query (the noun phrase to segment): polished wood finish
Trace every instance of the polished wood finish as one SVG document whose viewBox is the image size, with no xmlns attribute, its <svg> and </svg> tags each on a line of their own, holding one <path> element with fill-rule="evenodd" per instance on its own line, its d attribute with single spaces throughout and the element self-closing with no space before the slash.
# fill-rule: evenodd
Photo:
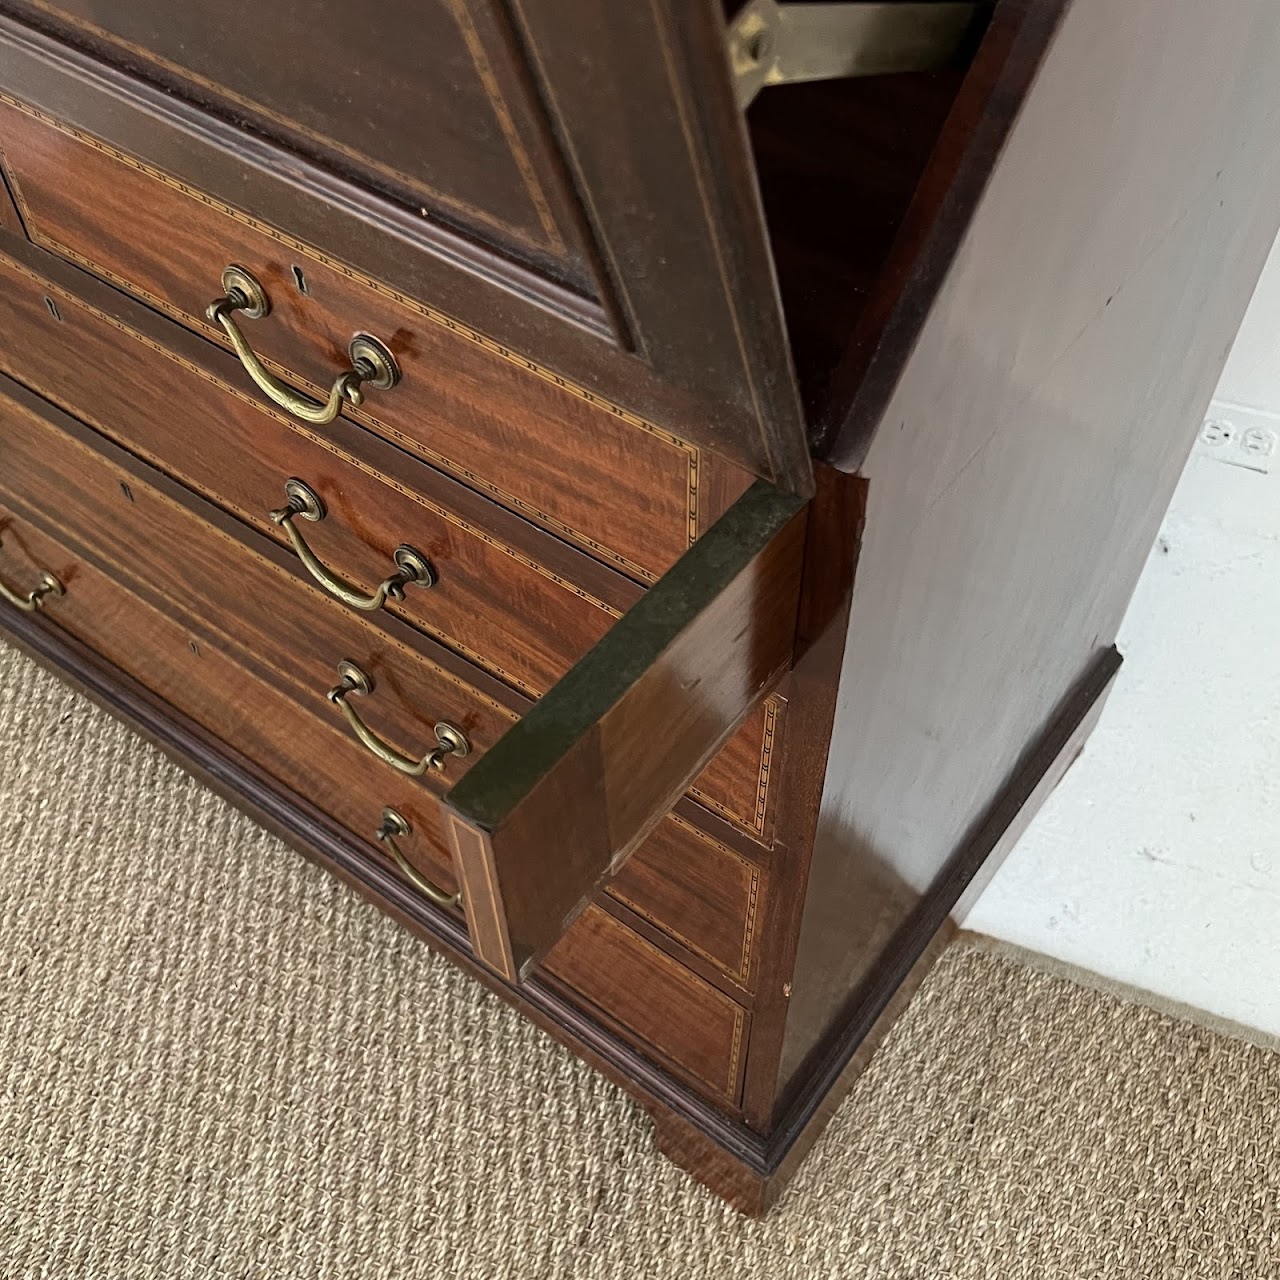
<svg viewBox="0 0 1280 1280">
<path fill-rule="evenodd" d="M 0 557 L 74 554 L 91 606 L 59 600 L 88 645 L 47 617 L 3 612 L 5 628 L 314 856 L 333 867 L 630 1090 L 655 1114 L 662 1147 L 738 1206 L 759 1213 L 773 1201 L 980 887 L 1080 749 L 1117 674 L 1113 637 L 1280 215 L 1279 95 L 1280 31 L 1263 0 L 1215 11 L 1189 0 L 1002 0 L 955 65 L 937 72 L 766 91 L 742 119 L 732 105 L 722 41 L 725 4 L 450 4 L 511 81 L 512 129 L 461 157 L 423 131 L 395 151 L 415 173 L 377 177 L 382 137 L 337 113 L 295 63 L 244 89 L 205 0 L 174 21 L 147 0 L 92 7 L 77 0 L 0 0 L 0 151 L 23 218 L 0 232 L 10 296 L 0 297 L 0 363 L 30 382 L 0 414 L 0 498 L 10 519 Z M 325 598 L 262 520 L 262 474 L 315 460 L 336 519 L 324 553 L 370 583 L 421 499 L 466 517 L 471 532 L 446 544 L 481 636 L 411 600 L 403 616 L 358 617 Z M 441 708 L 472 717 L 479 750 L 446 778 L 407 783 L 421 867 L 465 888 L 464 916 L 426 903 L 371 846 L 365 811 L 386 789 L 323 695 L 336 657 L 366 654 L 380 686 L 359 708 L 403 749 L 424 749 Z M 327 431 L 306 434 L 264 412 L 200 316 L 231 258 L 263 275 L 276 310 L 246 327 L 285 379 L 311 390 L 329 383 L 353 331 L 368 328 L 394 344 L 406 378 Z M 422 218 L 404 200 L 428 151 L 446 199 L 491 182 L 466 213 Z M 535 229 L 505 166 L 520 140 L 553 201 Z M 154 665 L 110 601 L 122 592 L 166 616 Z M 204 404 L 205 440 L 175 440 L 154 406 Z M 414 98 L 393 75 L 377 109 L 401 121 Z M 104 384 L 122 353 L 142 410 Z M 526 558 L 489 584 L 499 540 Z M 312 4 L 293 0 L 268 17 L 282 31 Z M 237 670 L 271 694 L 241 706 Z M 408 17 L 427 32 L 446 17 L 430 4 Z M 316 24 L 317 67 L 333 58 L 330 31 Z M 457 101 L 478 93 L 469 50 Z M 303 729 L 255 725 L 254 707 Z"/>
<path fill-rule="evenodd" d="M 620 864 L 732 733 L 791 658 L 804 524 L 802 503 L 761 481 L 650 591 L 568 675 L 495 745 L 476 773 L 449 792 L 456 863 L 470 897 L 495 905 L 489 918 L 472 918 L 473 939 L 478 955 L 509 980 L 518 980 L 548 950 L 606 871 Z"/>
<path fill-rule="evenodd" d="M 991 801 L 1018 771 L 1029 749 L 1113 641 L 1280 220 L 1280 155 L 1270 141 L 1280 97 L 1271 68 L 1280 63 L 1280 27 L 1262 0 L 1225 10 L 1145 0 L 1116 9 L 1101 0 L 1076 0 L 1067 10 L 862 459 L 868 507 L 796 964 L 780 1081 L 794 1090 L 812 1079 L 812 1063 L 844 1028 L 865 1023 L 868 987 L 902 964 L 902 929 L 922 904 L 933 902 Z"/>
<path fill-rule="evenodd" d="M 356 614 L 330 601 L 313 588 L 293 557 L 261 538 L 242 537 L 231 519 L 185 498 L 179 487 L 64 421 L 59 424 L 10 383 L 0 401 L 0 490 L 13 508 L 38 521 L 43 512 L 78 539 L 111 574 L 137 587 L 162 609 L 187 611 L 195 600 L 210 636 L 233 640 L 260 671 L 303 706 L 342 725 L 340 713 L 326 702 L 326 692 L 338 683 L 337 663 L 347 658 L 355 662 L 377 682 L 373 694 L 361 700 L 360 709 L 376 730 L 404 752 L 422 752 L 435 744 L 434 725 L 442 719 L 460 728 L 473 745 L 471 756 L 451 759 L 444 773 L 430 772 L 422 784 L 443 791 L 517 721 L 522 705 L 511 692 L 390 617 Z"/>
<path fill-rule="evenodd" d="M 446 819 L 430 791 L 444 791 L 522 711 L 525 702 L 428 643 L 410 650 L 411 633 L 396 623 L 355 615 L 317 598 L 288 555 L 252 534 L 234 538 L 232 522 L 9 383 L 0 397 L 0 499 L 30 529 L 43 524 L 86 558 L 78 573 L 94 564 L 96 590 L 86 603 L 83 589 L 57 611 L 77 635 L 303 794 L 315 794 L 324 808 L 362 837 L 370 836 L 384 803 L 403 811 L 415 829 L 405 851 L 419 851 L 427 874 L 452 888 L 455 880 Z M 682 816 L 667 813 L 637 850 L 635 869 L 626 868 L 609 884 L 609 896 L 748 991 L 757 945 L 756 916 L 763 900 L 760 866 Z M 469 735 L 475 755 L 450 761 L 444 773 L 411 781 L 361 747 L 323 695 L 337 680 L 334 654 L 352 657 L 379 682 L 365 717 L 404 751 L 431 745 L 435 720 L 445 718 Z M 104 572 L 148 602 L 147 621 L 123 627 L 128 605 L 103 605 Z M 176 667 L 170 680 L 140 636 L 164 633 L 165 618 L 177 620 Z M 0 542 L 0 560 L 34 577 L 40 555 Z M 201 679 L 214 680 L 203 703 L 193 702 Z M 239 708 L 239 721 L 216 716 L 222 706 Z M 203 593 L 193 597 L 188 581 L 200 581 Z M 257 715 L 267 716 L 269 726 L 253 727 Z"/>
<path fill-rule="evenodd" d="M 678 815 L 669 813 L 607 883 L 608 895 L 677 940 L 744 990 L 754 989 L 760 948 L 759 918 L 768 898 L 768 874 L 759 863 L 730 848 Z"/>
<path fill-rule="evenodd" d="M 214 635 L 179 607 L 158 608 L 99 568 L 76 549 L 77 532 L 57 530 L 54 537 L 15 509 L 7 494 L 0 494 L 0 578 L 20 580 L 46 566 L 67 586 L 66 595 L 45 610 L 49 623 L 84 643 L 257 764 L 284 787 L 312 796 L 328 815 L 371 846 L 383 805 L 393 805 L 409 819 L 414 833 L 400 842 L 409 861 L 449 892 L 456 888 L 442 812 L 430 793 L 379 765 L 334 720 L 306 714 L 272 681 L 248 669 L 234 647 Z"/>
<path fill-rule="evenodd" d="M 298 422 L 241 389 L 242 376 L 235 362 L 197 341 L 180 342 L 148 319 L 143 307 L 105 309 L 0 252 L 0 326 L 7 335 L 0 366 L 7 373 L 286 547 L 289 541 L 269 513 L 286 505 L 285 482 L 295 476 L 305 481 L 326 506 L 324 520 L 298 526 L 324 565 L 367 593 L 394 571 L 393 552 L 408 543 L 429 559 L 439 578 L 432 588 L 410 587 L 386 608 L 522 691 L 536 696 L 556 681 L 642 593 L 635 584 L 566 549 L 458 484 L 343 422 L 320 429 Z"/>
<path fill-rule="evenodd" d="M 644 1053 L 658 1052 L 677 1073 L 701 1091 L 735 1104 L 749 1019 L 742 1007 L 646 942 L 598 907 L 590 906 L 546 958 L 542 971 L 563 983 L 609 1025 L 613 1025 Z"/>
<path fill-rule="evenodd" d="M 777 756 L 787 739 L 787 701 L 775 693 L 761 701 L 698 777 L 689 794 L 765 846 L 772 844 L 776 814 L 776 798 L 780 785 L 780 771 L 774 767 Z"/>
<path fill-rule="evenodd" d="M 723 21 L 713 0 L 664 0 L 592 11 L 590 22 L 559 4 L 523 0 L 513 26 L 496 5 L 451 5 L 452 17 L 466 21 L 483 9 L 523 75 L 539 86 L 546 140 L 559 139 L 564 202 L 588 221 L 598 263 L 596 299 L 584 299 L 409 210 L 362 198 L 358 189 L 297 150 L 248 133 L 177 91 L 122 75 L 119 64 L 147 58 L 147 50 L 122 53 L 99 35 L 86 55 L 2 15 L 5 10 L 32 18 L 31 6 L 7 2 L 0 10 L 0 79 L 12 97 L 74 123 L 205 195 L 206 210 L 222 200 L 253 213 L 241 223 L 288 228 L 299 243 L 329 247 L 346 268 L 312 258 L 321 299 L 354 269 L 497 339 L 493 346 L 555 371 L 630 411 L 796 493 L 810 492 L 811 470 L 750 160 L 721 46 Z M 174 260 L 198 268 L 166 283 L 186 293 L 216 279 L 227 261 L 180 216 L 161 220 Z M 475 64 L 460 71 L 443 47 L 410 38 L 419 73 L 474 93 Z M 108 182 L 97 189 L 127 220 L 106 219 L 106 237 L 126 226 L 141 240 L 159 194 L 120 208 L 120 191 Z M 310 360 L 297 371 L 305 377 L 324 361 L 326 384 L 335 330 L 305 325 Z M 280 245 L 268 257 L 246 262 L 272 289 L 289 278 Z M 402 5 L 413 25 L 446 23 L 438 3 Z M 366 329 L 378 316 L 338 309 L 342 351 L 351 326 Z M 218 21 L 202 30 L 214 48 L 225 48 L 222 6 Z M 10 177 L 27 187 L 22 157 L 10 155 Z M 48 172 L 43 187 L 32 205 L 56 204 Z M 186 215 L 197 225 L 207 216 L 193 202 Z M 425 325 L 416 317 L 412 331 L 429 342 Z M 7 135 L 16 122 L 6 114 L 0 132 Z M 200 316 L 208 297 L 185 309 Z M 644 130 L 624 126 L 644 118 Z"/>
<path fill-rule="evenodd" d="M 158 610 L 79 557 L 73 550 L 24 522 L 7 518 L 0 506 L 0 574 L 20 576 L 36 565 L 53 569 L 68 590 L 45 615 L 47 622 L 112 662 L 264 770 L 276 784 L 315 797 L 322 809 L 362 844 L 365 856 L 399 875 L 377 850 L 373 836 L 383 804 L 392 804 L 409 818 L 414 832 L 400 842 L 407 857 L 440 886 L 451 891 L 456 883 L 441 840 L 442 809 L 431 797 L 402 778 L 380 776 L 349 740 L 288 704 L 274 687 L 237 664 L 235 653 L 215 647 L 184 618 Z M 744 1008 L 596 906 L 559 943 L 549 966 L 570 997 L 702 1092 L 733 1102 L 736 1096 L 748 1018 Z M 650 902 L 645 885 L 662 883 L 660 875 L 642 870 L 630 885 L 642 908 L 657 916 L 663 904 Z M 689 839 L 687 823 L 665 837 L 678 846 Z M 697 933 L 693 910 L 686 903 L 680 918 Z M 642 849 L 633 860 L 643 867 L 646 855 Z"/>
<path fill-rule="evenodd" d="M 271 370 L 321 398 L 348 363 L 347 345 L 354 332 L 369 332 L 386 343 L 402 368 L 403 381 L 389 392 L 370 391 L 362 408 L 347 410 L 352 419 L 605 559 L 640 581 L 652 581 L 722 512 L 714 504 L 735 498 L 749 483 L 746 475 L 735 481 L 693 444 L 605 401 L 428 305 L 353 273 L 348 267 L 113 151 L 4 101 L 0 92 L 0 152 L 36 243 L 101 276 L 222 344 L 226 337 L 204 317 L 208 303 L 222 295 L 221 272 L 228 263 L 242 263 L 261 281 L 272 302 L 272 314 L 260 321 L 244 321 L 249 339 Z M 259 403 L 264 398 L 240 370 L 226 380 Z M 730 483 L 707 483 L 706 470 Z"/>
<path fill-rule="evenodd" d="M 387 608 L 523 693 L 536 695 L 567 669 L 642 592 L 634 583 L 530 528 L 528 524 L 341 420 L 320 431 L 275 414 L 229 385 L 234 365 L 207 345 L 38 250 L 12 243 L 0 247 L 0 327 L 9 337 L 0 348 L 0 369 L 287 547 L 287 539 L 266 514 L 284 501 L 283 479 L 295 474 L 309 480 L 330 509 L 325 521 L 302 527 L 321 559 L 367 589 L 387 574 L 396 545 L 407 540 L 429 557 L 441 578 L 429 592 L 413 588 Z M 746 833 L 768 844 L 776 789 L 770 781 L 770 760 L 783 732 L 784 705 L 770 697 L 755 710 L 698 779 L 691 794 Z M 203 420 L 207 429 L 192 431 L 192 419 Z"/>
</svg>

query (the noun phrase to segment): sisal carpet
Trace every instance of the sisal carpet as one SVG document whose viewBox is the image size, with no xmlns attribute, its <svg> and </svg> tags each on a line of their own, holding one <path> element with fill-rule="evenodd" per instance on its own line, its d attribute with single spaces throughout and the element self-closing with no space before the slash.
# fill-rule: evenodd
<svg viewBox="0 0 1280 1280">
<path fill-rule="evenodd" d="M 0 1277 L 250 1277 L 272 1280 L 451 1277 L 533 1280 L 640 1277 L 895 1278 L 1273 1277 L 1280 1266 L 1280 1057 L 964 944 L 948 953 L 822 1140 L 777 1212 L 762 1224 L 741 1219 L 656 1156 L 644 1116 L 627 1098 L 347 890 L 237 815 L 124 729 L 11 650 L 0 653 Z"/>
</svg>

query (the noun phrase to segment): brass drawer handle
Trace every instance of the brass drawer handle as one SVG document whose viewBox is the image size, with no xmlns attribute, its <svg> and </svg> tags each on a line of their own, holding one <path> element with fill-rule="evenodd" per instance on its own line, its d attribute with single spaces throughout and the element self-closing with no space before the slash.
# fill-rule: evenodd
<svg viewBox="0 0 1280 1280">
<path fill-rule="evenodd" d="M 52 573 L 46 570 L 41 573 L 36 586 L 23 596 L 0 582 L 0 599 L 24 612 L 34 612 L 43 606 L 46 599 L 50 597 L 59 597 L 65 594 L 65 587 Z"/>
<path fill-rule="evenodd" d="M 381 609 L 388 597 L 402 601 L 405 587 L 412 584 L 431 588 L 438 580 L 433 566 L 422 554 L 404 543 L 392 555 L 397 571 L 381 583 L 372 594 L 362 592 L 329 571 L 309 548 L 295 522 L 299 519 L 316 522 L 325 518 L 326 510 L 320 497 L 300 479 L 292 478 L 285 483 L 287 505 L 270 513 L 270 519 L 285 531 L 297 555 L 312 577 L 332 596 L 358 610 L 371 612 Z"/>
<path fill-rule="evenodd" d="M 389 852 L 396 865 L 407 880 L 411 883 L 433 903 L 446 908 L 458 908 L 461 904 L 461 893 L 449 894 L 425 877 L 412 866 L 397 845 L 395 837 L 407 837 L 413 832 L 410 823 L 397 811 L 389 806 L 382 810 L 382 821 L 376 832 L 377 838 Z"/>
<path fill-rule="evenodd" d="M 430 769 L 443 771 L 449 756 L 464 757 L 470 752 L 470 745 L 463 733 L 454 726 L 442 721 L 434 726 L 438 744 L 419 759 L 404 754 L 386 743 L 368 728 L 350 703 L 351 695 L 363 696 L 373 693 L 374 680 L 351 660 L 344 660 L 337 665 L 341 682 L 327 693 L 328 699 L 339 707 L 355 734 L 367 749 L 385 763 L 411 776 L 420 776 Z"/>
<path fill-rule="evenodd" d="M 363 383 L 384 391 L 394 387 L 400 379 L 399 368 L 393 356 L 383 343 L 368 334 L 358 334 L 350 341 L 349 352 L 352 368 L 337 377 L 325 403 L 318 404 L 276 378 L 253 351 L 234 317 L 234 312 L 242 312 L 247 319 L 258 319 L 270 314 L 270 299 L 261 285 L 244 267 L 229 265 L 222 274 L 224 296 L 211 302 L 206 311 L 207 318 L 222 327 L 250 378 L 277 405 L 302 421 L 318 425 L 330 423 L 337 417 L 344 401 L 357 406 L 364 402 Z"/>
</svg>

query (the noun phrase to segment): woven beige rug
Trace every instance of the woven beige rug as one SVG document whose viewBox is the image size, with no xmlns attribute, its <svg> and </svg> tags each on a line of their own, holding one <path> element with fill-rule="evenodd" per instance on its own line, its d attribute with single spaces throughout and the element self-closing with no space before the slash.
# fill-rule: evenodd
<svg viewBox="0 0 1280 1280">
<path fill-rule="evenodd" d="M 625 1096 L 333 880 L 254 827 L 117 724 L 11 650 L 0 651 L 0 1278 L 213 1277 L 303 1279 L 730 1277 L 1029 1277 L 1270 1277 L 1280 1274 L 1280 1058 L 965 945 L 951 949 L 831 1127 L 778 1210 L 762 1224 L 742 1220 L 655 1155 L 645 1117 Z"/>
</svg>

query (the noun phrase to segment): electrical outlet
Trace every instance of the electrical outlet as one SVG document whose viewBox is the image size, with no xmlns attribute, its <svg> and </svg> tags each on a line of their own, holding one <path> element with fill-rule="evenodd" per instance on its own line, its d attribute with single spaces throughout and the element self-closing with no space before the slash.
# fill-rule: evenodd
<svg viewBox="0 0 1280 1280">
<path fill-rule="evenodd" d="M 1218 449 L 1227 444 L 1234 438 L 1234 432 L 1229 423 L 1216 419 L 1208 419 L 1203 424 L 1200 436 L 1200 443 L 1211 449 Z"/>
<path fill-rule="evenodd" d="M 1207 458 L 1264 475 L 1280 469 L 1280 416 L 1228 403 L 1215 402 L 1208 418 L 1204 421 L 1197 441 L 1196 452 Z"/>
<path fill-rule="evenodd" d="M 1276 431 L 1267 427 L 1253 426 L 1244 431 L 1239 438 L 1239 446 L 1241 450 L 1258 459 L 1269 458 L 1275 453 L 1277 440 Z"/>
</svg>

